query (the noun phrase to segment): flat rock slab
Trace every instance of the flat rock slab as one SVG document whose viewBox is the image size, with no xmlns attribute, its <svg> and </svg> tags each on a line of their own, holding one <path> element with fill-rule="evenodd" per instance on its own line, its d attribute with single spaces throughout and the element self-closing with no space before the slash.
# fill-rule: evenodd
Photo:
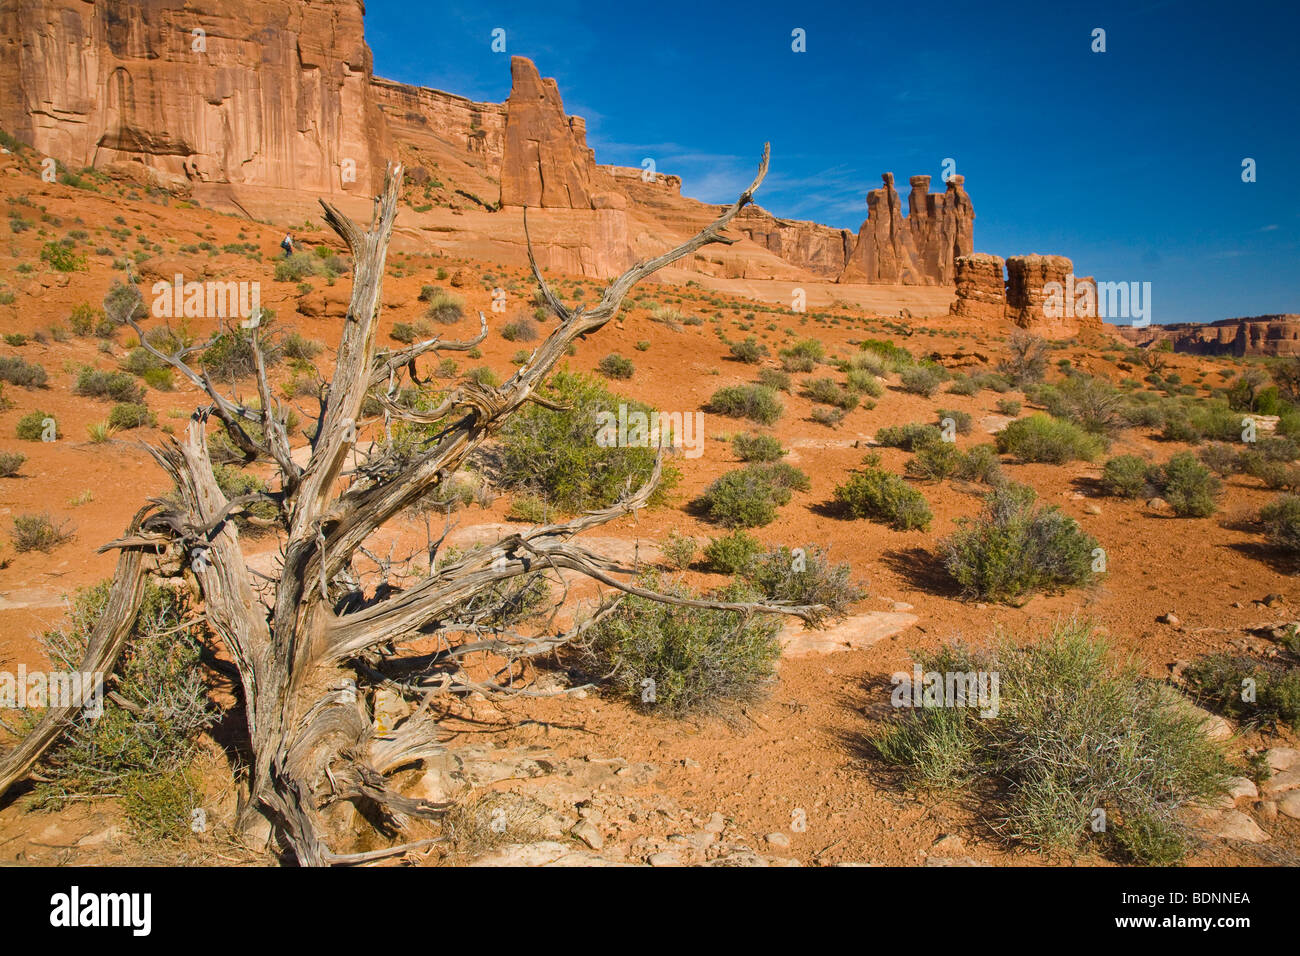
<svg viewBox="0 0 1300 956">
<path fill-rule="evenodd" d="M 993 414 L 984 417 L 979 420 L 979 426 L 986 433 L 992 435 L 1002 430 L 1016 418 L 1009 416 Z"/>
<path fill-rule="evenodd" d="M 881 640 L 899 633 L 916 624 L 920 619 L 913 614 L 895 611 L 878 611 L 854 616 L 822 630 L 804 628 L 802 622 L 796 619 L 787 624 L 779 635 L 783 645 L 783 657 L 798 657 L 867 648 Z"/>
<path fill-rule="evenodd" d="M 609 859 L 575 845 L 552 841 L 542 841 L 537 843 L 507 845 L 474 860 L 470 865 L 477 867 L 553 867 L 626 866 L 624 862 Z"/>
</svg>

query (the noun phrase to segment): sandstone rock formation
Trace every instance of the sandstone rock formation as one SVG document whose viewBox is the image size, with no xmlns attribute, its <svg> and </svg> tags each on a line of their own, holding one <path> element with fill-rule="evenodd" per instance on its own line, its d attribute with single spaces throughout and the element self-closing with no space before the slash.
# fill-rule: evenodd
<svg viewBox="0 0 1300 956">
<path fill-rule="evenodd" d="M 1133 344 L 1144 348 L 1166 341 L 1172 344 L 1174 351 L 1202 355 L 1263 356 L 1300 356 L 1300 314 L 1277 314 L 1253 317 L 1234 318 L 1205 324 L 1191 323 L 1149 326 L 1142 328 L 1123 326 L 1118 328 L 1119 335 Z"/>
<path fill-rule="evenodd" d="M 955 259 L 973 252 L 973 204 L 963 188 L 964 176 L 950 176 L 945 194 L 929 192 L 930 176 L 911 176 L 906 225 L 901 214 L 901 204 L 892 173 L 884 173 L 882 188 L 868 192 L 868 218 L 861 226 L 856 243 L 840 277 L 841 282 L 876 282 L 900 284 L 945 285 L 955 281 Z"/>
<path fill-rule="evenodd" d="M 1097 308 L 1096 286 L 1092 277 L 1074 277 L 1072 260 L 1063 256 L 1031 254 L 1006 259 L 1007 274 L 1006 297 L 1008 318 L 1018 326 L 1051 336 L 1073 334 L 1084 328 L 1100 329 L 1102 325 Z"/>
<path fill-rule="evenodd" d="M 1006 290 L 1004 274 L 1004 261 L 1001 257 L 979 253 L 958 257 L 955 262 L 956 299 L 951 309 L 951 314 L 968 317 L 996 321 L 1004 320 L 1006 313 Z"/>
<path fill-rule="evenodd" d="M 843 271 L 852 249 L 853 237 L 849 231 L 825 226 L 812 222 L 780 219 L 758 206 L 746 207 L 734 221 L 734 229 L 786 261 L 800 265 L 819 276 L 836 277 Z"/>
</svg>

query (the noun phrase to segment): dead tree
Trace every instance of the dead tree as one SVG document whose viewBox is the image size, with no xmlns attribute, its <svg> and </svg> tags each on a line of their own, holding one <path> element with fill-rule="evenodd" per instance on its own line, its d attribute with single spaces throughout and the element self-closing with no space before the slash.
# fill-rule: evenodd
<svg viewBox="0 0 1300 956">
<path fill-rule="evenodd" d="M 387 775 L 441 751 L 435 703 L 450 694 L 509 692 L 501 683 L 473 679 L 461 663 L 467 654 L 487 651 L 512 660 L 546 652 L 575 639 L 594 619 L 539 635 L 496 630 L 488 638 L 464 616 L 476 600 L 541 569 L 575 572 L 602 583 L 614 597 L 598 614 L 628 593 L 670 603 L 735 612 L 743 618 L 757 612 L 792 614 L 817 624 L 824 607 L 685 599 L 646 591 L 622 568 L 573 542 L 575 535 L 645 506 L 659 478 L 658 461 L 648 482 L 611 507 L 507 536 L 429 569 L 418 582 L 401 590 L 377 588 L 367 597 L 357 562 L 372 535 L 449 479 L 461 464 L 528 402 L 554 407 L 540 389 L 574 340 L 593 334 L 612 319 L 635 283 L 709 243 L 730 242 L 720 231 L 748 204 L 768 171 L 767 147 L 754 182 L 712 224 L 673 250 L 634 266 L 611 283 L 594 309 L 567 308 L 548 287 L 529 248 L 530 264 L 542 295 L 560 322 L 509 381 L 496 388 L 465 379 L 430 410 L 416 411 L 397 389 L 407 379 L 417 386 L 416 360 L 442 352 L 470 350 L 488 334 L 485 317 L 473 341 L 451 342 L 435 338 L 392 351 L 376 347 L 385 259 L 395 219 L 402 169 L 391 164 L 368 231 L 322 200 L 326 221 L 353 253 L 353 287 L 332 379 L 320 389 L 318 424 L 307 448 L 291 448 L 287 407 L 272 394 L 258 328 L 251 330 L 258 403 L 245 403 L 220 391 L 207 373 L 186 362 L 199 345 L 164 354 L 128 315 L 142 343 L 205 393 L 208 404 L 196 410 L 184 434 L 149 451 L 177 487 L 177 500 L 155 500 L 136 517 L 124 537 L 106 546 L 121 552 L 107 610 L 95 629 L 82 670 L 89 674 L 112 670 L 139 605 L 145 577 L 193 573 L 209 625 L 233 661 L 247 714 L 248 744 L 253 756 L 244 818 L 264 812 L 301 865 L 364 861 L 411 845 L 362 854 L 339 852 L 328 844 L 320 813 L 334 801 L 350 800 L 385 818 L 394 832 L 412 818 L 436 816 L 448 808 L 405 797 L 385 783 Z M 270 461 L 278 475 L 278 491 L 229 500 L 217 483 L 208 443 L 208 420 L 214 419 L 247 461 Z M 252 500 L 274 501 L 282 538 L 277 575 L 250 573 L 234 519 Z M 366 397 L 379 401 L 386 421 L 407 420 L 435 428 L 429 443 L 414 455 L 397 455 L 378 442 L 363 454 L 357 443 Z M 27 773 L 71 714 L 51 711 L 34 733 L 0 761 L 0 794 Z M 417 680 L 396 680 L 384 669 L 394 658 L 381 652 L 433 633 L 444 637 L 443 649 Z M 392 688 L 418 703 L 413 713 L 393 730 L 376 729 L 369 695 L 357 686 Z"/>
</svg>

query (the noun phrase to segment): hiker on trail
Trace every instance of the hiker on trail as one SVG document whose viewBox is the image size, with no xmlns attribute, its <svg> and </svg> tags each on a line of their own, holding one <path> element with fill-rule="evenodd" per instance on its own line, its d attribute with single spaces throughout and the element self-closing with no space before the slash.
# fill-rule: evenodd
<svg viewBox="0 0 1300 956">
<path fill-rule="evenodd" d="M 284 252 L 285 257 L 287 258 L 292 256 L 294 251 L 294 242 L 291 233 L 286 233 L 286 234 L 280 245 Z"/>
</svg>

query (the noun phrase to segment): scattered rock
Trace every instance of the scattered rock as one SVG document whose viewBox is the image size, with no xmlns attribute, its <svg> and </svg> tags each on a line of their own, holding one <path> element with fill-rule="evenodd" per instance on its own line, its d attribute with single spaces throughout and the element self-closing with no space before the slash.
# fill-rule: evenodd
<svg viewBox="0 0 1300 956">
<path fill-rule="evenodd" d="M 1254 843 L 1263 843 L 1269 839 L 1269 835 L 1259 827 L 1251 817 L 1237 810 L 1223 811 L 1217 822 L 1214 834 L 1223 839 Z"/>
<path fill-rule="evenodd" d="M 966 849 L 962 838 L 954 833 L 939 837 L 931 847 L 930 854 L 942 857 L 957 857 L 963 855 Z"/>
<path fill-rule="evenodd" d="M 1156 622 L 1175 627 L 1181 626 L 1181 619 L 1177 617 L 1174 613 L 1170 612 L 1158 617 Z"/>
<path fill-rule="evenodd" d="M 684 865 L 680 856 L 676 851 L 663 851 L 652 854 L 647 860 L 647 863 L 653 867 L 670 867 Z"/>
<path fill-rule="evenodd" d="M 1272 797 L 1285 792 L 1300 789 L 1300 768 L 1295 768 L 1274 773 L 1271 777 L 1260 785 L 1259 791 L 1262 796 Z"/>
<path fill-rule="evenodd" d="M 1265 759 L 1272 771 L 1277 772 L 1292 769 L 1300 760 L 1300 749 L 1285 747 L 1271 748 L 1265 752 Z"/>
<path fill-rule="evenodd" d="M 899 633 L 916 624 L 920 620 L 915 614 L 893 611 L 880 611 L 852 616 L 835 625 L 819 630 L 805 628 L 797 618 L 786 624 L 779 637 L 783 644 L 783 656 L 795 657 L 869 647 L 881 640 Z"/>
<path fill-rule="evenodd" d="M 1235 801 L 1247 797 L 1254 799 L 1259 797 L 1258 788 L 1252 780 L 1244 777 L 1234 777 L 1227 781 L 1228 785 L 1227 795 Z"/>
<path fill-rule="evenodd" d="M 1284 793 L 1281 797 L 1275 804 L 1269 800 L 1268 805 L 1276 807 L 1276 810 L 1293 819 L 1300 819 L 1300 791 L 1295 790 Z"/>
<path fill-rule="evenodd" d="M 788 848 L 791 844 L 790 838 L 787 834 L 777 831 L 765 835 L 764 839 L 767 844 L 780 849 Z"/>
<path fill-rule="evenodd" d="M 580 840 L 593 850 L 601 850 L 604 845 L 604 840 L 598 828 L 588 819 L 584 819 L 572 828 L 571 832 L 573 836 Z"/>
<path fill-rule="evenodd" d="M 1163 498 L 1155 497 L 1147 501 L 1146 505 L 1148 509 L 1161 513 L 1172 513 L 1172 508 Z"/>
</svg>

